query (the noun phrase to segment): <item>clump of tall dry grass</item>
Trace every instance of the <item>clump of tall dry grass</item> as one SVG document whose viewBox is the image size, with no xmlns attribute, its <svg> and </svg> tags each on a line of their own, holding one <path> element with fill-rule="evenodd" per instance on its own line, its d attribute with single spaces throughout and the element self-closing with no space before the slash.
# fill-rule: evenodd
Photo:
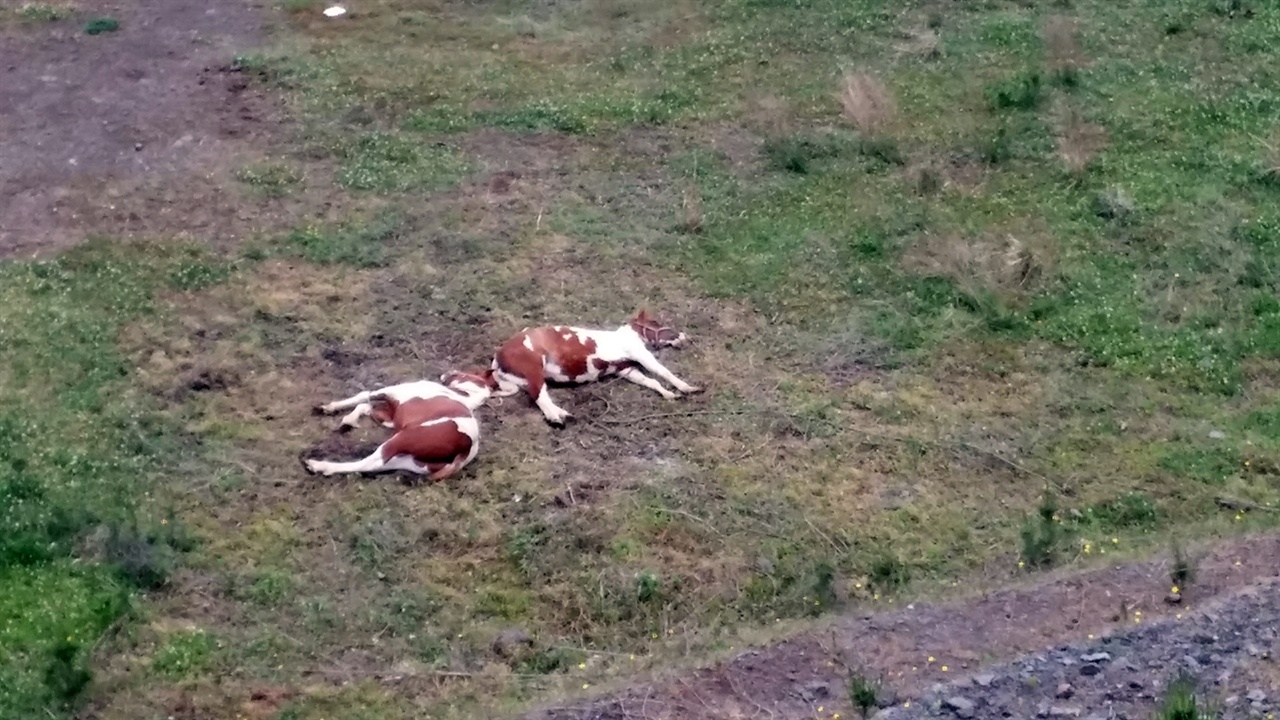
<svg viewBox="0 0 1280 720">
<path fill-rule="evenodd" d="M 844 117 L 865 137 L 873 137 L 891 124 L 897 113 L 896 102 L 891 93 L 878 79 L 867 73 L 848 72 L 844 75 L 840 95 L 840 101 Z"/>
<path fill-rule="evenodd" d="M 1265 152 L 1260 160 L 1257 178 L 1260 183 L 1271 186 L 1280 187 L 1280 142 L 1273 141 L 1269 142 L 1260 140 Z"/>
<path fill-rule="evenodd" d="M 1057 136 L 1057 151 L 1059 158 L 1069 173 L 1077 178 L 1083 175 L 1095 158 L 1106 146 L 1108 139 L 1105 128 L 1089 122 L 1077 113 L 1069 112 Z"/>
<path fill-rule="evenodd" d="M 695 183 L 689 182 L 684 189 L 682 203 L 683 217 L 680 227 L 681 232 L 692 235 L 700 234 L 703 230 L 703 217 L 701 193 Z"/>
<path fill-rule="evenodd" d="M 1005 299 L 1016 300 L 1030 292 L 1039 280 L 1047 275 L 1054 262 L 1054 253 L 1049 243 L 1039 237 L 1031 241 L 1008 235 L 1001 238 L 930 234 L 920 238 L 904 253 L 902 263 L 907 270 L 926 277 L 940 277 L 952 281 L 956 287 L 968 293 L 991 292 Z"/>
</svg>

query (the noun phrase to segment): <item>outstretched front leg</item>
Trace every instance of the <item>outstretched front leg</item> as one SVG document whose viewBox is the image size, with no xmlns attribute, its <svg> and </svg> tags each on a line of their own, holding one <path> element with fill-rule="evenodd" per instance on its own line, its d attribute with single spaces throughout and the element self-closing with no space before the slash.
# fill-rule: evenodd
<svg viewBox="0 0 1280 720">
<path fill-rule="evenodd" d="M 638 363 L 647 371 L 665 380 L 682 393 L 689 394 L 701 392 L 702 388 L 687 384 L 659 362 L 657 358 L 646 348 L 639 348 L 635 354 L 634 361 Z"/>
<path fill-rule="evenodd" d="M 356 408 L 363 404 L 366 406 L 372 394 L 370 391 L 363 391 L 344 399 L 313 407 L 313 414 L 320 415 L 330 415 L 349 408 Z"/>
<path fill-rule="evenodd" d="M 675 399 L 679 396 L 669 390 L 656 380 L 643 373 L 639 368 L 633 367 L 628 367 L 618 372 L 618 377 L 633 383 L 650 389 L 657 392 L 667 399 Z"/>
</svg>

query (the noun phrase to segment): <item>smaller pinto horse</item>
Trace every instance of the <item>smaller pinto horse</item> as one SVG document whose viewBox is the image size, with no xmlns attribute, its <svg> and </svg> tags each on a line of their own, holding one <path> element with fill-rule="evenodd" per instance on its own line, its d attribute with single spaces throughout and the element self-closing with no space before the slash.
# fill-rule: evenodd
<svg viewBox="0 0 1280 720">
<path fill-rule="evenodd" d="M 350 462 L 336 462 L 313 459 L 302 459 L 303 466 L 309 474 L 333 475 L 339 473 L 375 473 L 405 470 L 428 477 L 431 481 L 444 480 L 454 475 L 473 461 L 479 451 L 480 429 L 473 412 L 487 401 L 492 391 L 491 371 L 474 373 L 453 371 L 441 376 L 439 383 L 425 380 L 394 385 L 370 392 L 366 390 L 349 398 L 313 408 L 314 414 L 332 414 L 348 408 L 354 408 L 342 419 L 338 432 L 348 432 L 365 414 L 381 425 L 394 430 L 394 434 L 365 459 Z"/>
<path fill-rule="evenodd" d="M 572 415 L 555 404 L 548 392 L 547 380 L 562 383 L 583 383 L 614 375 L 657 392 L 669 400 L 678 396 L 643 371 L 647 371 L 665 380 L 682 393 L 691 394 L 702 390 L 684 382 L 659 362 L 653 351 L 666 347 L 681 347 L 688 341 L 687 336 L 651 317 L 642 309 L 624 325 L 614 330 L 592 329 L 558 325 L 524 329 L 497 348 L 490 370 L 496 387 L 493 397 L 506 397 L 525 390 L 550 423 L 561 425 Z"/>
</svg>

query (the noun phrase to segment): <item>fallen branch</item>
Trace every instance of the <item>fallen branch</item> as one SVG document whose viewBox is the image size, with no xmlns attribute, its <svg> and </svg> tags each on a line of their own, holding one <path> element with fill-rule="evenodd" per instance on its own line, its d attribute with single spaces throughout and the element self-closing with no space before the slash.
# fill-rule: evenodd
<svg viewBox="0 0 1280 720">
<path fill-rule="evenodd" d="M 1215 503 L 1222 508 L 1237 511 L 1245 511 L 1254 510 L 1266 512 L 1275 512 L 1280 511 L 1280 509 L 1272 507 L 1260 505 L 1256 503 L 1223 496 L 1219 496 L 1215 498 Z"/>
<path fill-rule="evenodd" d="M 746 414 L 747 410 L 703 411 L 693 410 L 676 412 L 652 414 L 633 418 L 625 418 L 614 420 L 603 418 L 597 418 L 594 422 L 618 425 L 628 425 L 651 420 L 676 417 L 711 416 L 734 416 Z"/>
</svg>

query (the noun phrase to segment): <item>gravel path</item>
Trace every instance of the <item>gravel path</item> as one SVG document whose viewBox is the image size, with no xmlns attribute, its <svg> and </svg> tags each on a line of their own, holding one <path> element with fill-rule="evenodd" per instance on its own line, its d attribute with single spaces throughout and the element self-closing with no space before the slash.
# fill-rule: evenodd
<svg viewBox="0 0 1280 720">
<path fill-rule="evenodd" d="M 1203 610 L 1148 623 L 1139 621 L 1113 635 L 1092 642 L 1059 646 L 1045 652 L 984 669 L 979 673 L 950 684 L 934 686 L 925 696 L 902 700 L 872 716 L 881 720 L 911 720 L 929 718 L 1063 718 L 1134 720 L 1153 717 L 1172 678 L 1183 669 L 1198 680 L 1202 696 L 1219 708 L 1223 720 L 1271 718 L 1280 711 L 1280 580 L 1274 579 L 1227 598 Z"/>
</svg>

